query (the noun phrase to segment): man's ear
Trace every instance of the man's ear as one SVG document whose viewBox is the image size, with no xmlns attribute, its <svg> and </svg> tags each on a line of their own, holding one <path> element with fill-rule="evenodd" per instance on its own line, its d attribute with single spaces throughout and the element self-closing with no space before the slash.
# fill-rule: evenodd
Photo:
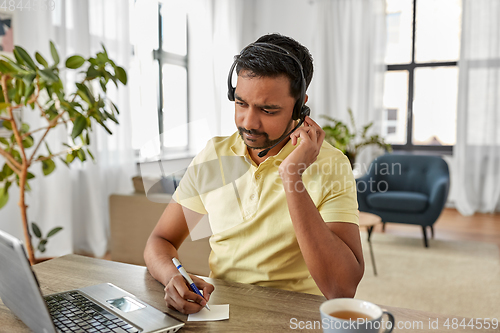
<svg viewBox="0 0 500 333">
<path fill-rule="evenodd" d="M 308 100 L 308 96 L 306 93 L 305 97 L 304 104 L 306 104 Z"/>
</svg>

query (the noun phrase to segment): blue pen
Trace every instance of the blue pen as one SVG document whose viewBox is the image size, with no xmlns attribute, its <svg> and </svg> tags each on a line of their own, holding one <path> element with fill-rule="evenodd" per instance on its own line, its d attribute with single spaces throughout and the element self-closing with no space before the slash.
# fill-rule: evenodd
<svg viewBox="0 0 500 333">
<path fill-rule="evenodd" d="M 193 291 L 202 297 L 204 297 L 203 296 L 197 287 L 194 283 L 189 275 L 184 268 L 180 262 L 177 258 L 172 258 L 172 260 L 174 264 L 183 277 L 186 279 L 190 286 Z M 205 306 L 208 310 L 210 310 L 207 303 Z"/>
</svg>

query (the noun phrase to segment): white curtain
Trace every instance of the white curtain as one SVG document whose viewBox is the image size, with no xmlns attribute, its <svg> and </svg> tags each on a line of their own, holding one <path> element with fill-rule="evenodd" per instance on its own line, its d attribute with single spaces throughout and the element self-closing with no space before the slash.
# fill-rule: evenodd
<svg viewBox="0 0 500 333">
<path fill-rule="evenodd" d="M 236 129 L 234 122 L 234 104 L 227 99 L 227 76 L 235 55 L 239 53 L 242 47 L 241 27 L 244 17 L 242 0 L 189 0 L 188 16 L 190 36 L 189 51 L 189 68 L 190 122 L 205 121 L 207 125 L 203 132 L 197 131 L 191 131 L 190 146 L 203 148 L 206 143 L 206 138 L 218 135 L 231 135 Z"/>
<path fill-rule="evenodd" d="M 454 150 L 457 166 L 457 171 L 454 176 L 454 186 L 458 186 L 456 207 L 463 215 L 471 215 L 477 212 L 485 212 L 492 213 L 500 210 L 500 2 L 496 0 L 463 0 L 461 51 L 459 65 L 459 80 L 457 122 L 457 142 Z"/>
<path fill-rule="evenodd" d="M 27 197 L 29 220 L 37 223 L 44 233 L 59 225 L 65 229 L 48 241 L 47 252 L 36 256 L 56 256 L 74 252 L 89 254 L 100 257 L 106 253 L 108 246 L 109 222 L 108 198 L 111 193 L 132 191 L 132 177 L 135 171 L 135 167 L 130 135 L 131 122 L 127 87 L 120 86 L 117 90 L 109 84 L 108 97 L 116 103 L 120 111 L 119 126 L 110 126 L 112 137 L 96 125 L 91 136 L 91 149 L 96 159 L 95 165 L 90 159 L 84 163 L 74 162 L 69 169 L 57 159 L 57 168 L 51 175 L 44 177 L 39 166 L 32 167 L 37 178 L 31 182 L 32 191 Z M 129 2 L 117 0 L 100 1 L 96 0 L 61 0 L 55 2 L 55 11 L 36 12 L 22 11 L 16 12 L 14 26 L 14 43 L 23 47 L 31 54 L 38 50 L 46 59 L 50 59 L 49 40 L 53 40 L 58 50 L 62 65 L 68 56 L 75 54 L 88 57 L 101 50 L 101 43 L 105 44 L 110 58 L 127 70 L 130 62 L 131 50 L 129 39 Z M 19 210 L 12 207 L 17 204 L 18 198 L 12 196 L 8 206 L 0 211 L 1 228 L 10 231 L 21 239 Z M 62 127 L 54 130 L 46 139 L 53 153 L 64 150 L 63 142 L 69 142 L 66 130 Z M 32 129 L 47 125 L 40 118 L 36 111 L 24 110 L 23 120 L 29 123 Z M 60 75 L 64 82 L 67 92 L 73 91 L 75 76 L 66 75 L 63 70 Z"/>
<path fill-rule="evenodd" d="M 310 102 L 313 116 L 321 122 L 318 115 L 325 114 L 350 124 L 347 108 L 351 108 L 358 128 L 374 120 L 374 124 L 370 133 L 377 134 L 380 130 L 384 76 L 385 70 L 384 60 L 385 46 L 385 0 L 315 0 L 313 4 L 315 8 L 314 31 L 314 42 L 311 51 L 313 55 L 316 69 L 311 86 L 311 96 L 315 96 Z M 357 159 L 356 163 L 369 163 L 373 158 L 372 154 L 367 147 Z"/>
</svg>

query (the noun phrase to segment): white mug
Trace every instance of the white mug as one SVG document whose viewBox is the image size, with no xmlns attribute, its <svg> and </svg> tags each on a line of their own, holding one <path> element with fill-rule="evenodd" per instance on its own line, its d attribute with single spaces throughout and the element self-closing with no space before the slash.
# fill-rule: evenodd
<svg viewBox="0 0 500 333">
<path fill-rule="evenodd" d="M 349 298 L 338 298 L 325 301 L 320 307 L 322 322 L 321 322 L 324 333 L 346 333 L 353 332 L 376 333 L 382 332 L 385 333 L 391 333 L 394 327 L 394 317 L 391 313 L 384 310 L 372 303 L 361 300 Z M 342 319 L 331 316 L 330 314 L 338 311 L 351 311 L 361 313 L 372 319 Z M 382 321 L 383 314 L 387 314 L 389 321 Z"/>
</svg>

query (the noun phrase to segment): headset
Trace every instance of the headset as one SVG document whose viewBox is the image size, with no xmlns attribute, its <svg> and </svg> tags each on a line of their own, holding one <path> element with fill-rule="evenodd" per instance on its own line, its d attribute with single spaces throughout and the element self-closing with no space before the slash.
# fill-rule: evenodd
<svg viewBox="0 0 500 333">
<path fill-rule="evenodd" d="M 273 52 L 293 59 L 300 69 L 301 77 L 301 94 L 294 106 L 292 117 L 293 120 L 299 120 L 299 124 L 287 134 L 282 136 L 282 138 L 272 146 L 262 151 L 258 155 L 259 157 L 263 157 L 273 148 L 294 132 L 298 128 L 303 124 L 305 117 L 310 115 L 310 108 L 304 104 L 306 95 L 306 82 L 302 65 L 298 58 L 283 47 L 274 44 L 257 42 L 250 44 L 242 50 L 233 63 L 230 69 L 228 77 L 228 99 L 231 101 L 235 101 L 235 87 L 232 86 L 232 76 L 237 64 L 237 59 L 246 51 L 250 48 L 254 47 Z M 279 51 L 273 48 L 279 49 Z"/>
</svg>

